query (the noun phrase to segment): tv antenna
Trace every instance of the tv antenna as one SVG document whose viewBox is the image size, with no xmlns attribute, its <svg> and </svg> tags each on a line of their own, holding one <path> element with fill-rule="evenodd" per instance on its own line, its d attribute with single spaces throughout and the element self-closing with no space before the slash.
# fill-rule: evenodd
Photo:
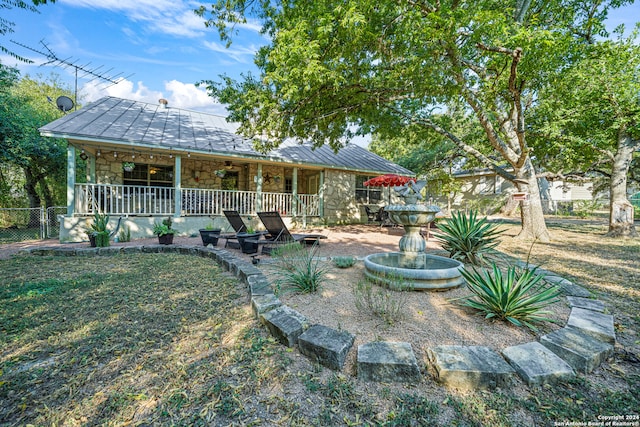
<svg viewBox="0 0 640 427">
<path fill-rule="evenodd" d="M 55 54 L 42 39 L 40 42 L 46 51 L 36 49 L 12 40 L 11 42 L 39 54 L 44 56 L 48 61 L 39 66 L 45 66 L 51 64 L 65 68 L 74 68 L 75 72 L 75 80 L 73 109 L 77 108 L 78 72 L 84 73 L 80 78 L 85 78 L 90 77 L 89 83 L 95 80 L 99 80 L 108 85 L 104 89 L 117 84 L 124 79 L 127 79 L 133 75 L 133 73 L 125 77 L 121 77 L 123 73 L 112 74 L 113 67 L 103 71 L 103 66 L 90 67 L 90 62 L 80 66 L 79 61 L 70 57 L 62 59 Z M 64 107 L 58 106 L 61 111 L 65 111 L 63 108 L 67 106 L 66 101 Z"/>
</svg>

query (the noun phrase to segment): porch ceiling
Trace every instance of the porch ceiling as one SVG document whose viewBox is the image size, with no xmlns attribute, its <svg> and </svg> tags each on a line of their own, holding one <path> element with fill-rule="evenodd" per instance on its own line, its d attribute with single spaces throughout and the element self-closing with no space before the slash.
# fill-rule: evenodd
<svg viewBox="0 0 640 427">
<path fill-rule="evenodd" d="M 299 165 L 334 168 L 375 174 L 392 173 L 403 175 L 415 175 L 413 172 L 378 156 L 355 144 L 349 144 L 337 153 L 327 146 L 312 149 L 311 144 L 284 143 L 281 147 L 266 154 L 255 151 L 252 141 L 236 134 L 239 124 L 227 122 L 224 117 L 210 114 L 112 97 L 105 97 L 40 128 L 42 136 L 66 138 L 80 144 L 88 144 L 122 150 L 137 147 L 161 151 L 170 150 L 198 155 L 214 156 Z"/>
</svg>

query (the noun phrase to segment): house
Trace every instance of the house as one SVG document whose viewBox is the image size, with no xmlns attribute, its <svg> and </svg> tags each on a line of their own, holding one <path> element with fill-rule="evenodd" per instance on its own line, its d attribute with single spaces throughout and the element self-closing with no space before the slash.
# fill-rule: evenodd
<svg viewBox="0 0 640 427">
<path fill-rule="evenodd" d="M 518 194 L 513 183 L 505 179 L 492 170 L 488 169 L 469 170 L 453 173 L 454 178 L 459 184 L 460 189 L 449 202 L 452 209 L 478 209 L 485 214 L 496 212 L 504 205 L 515 198 L 527 196 Z M 590 181 L 582 182 L 565 181 L 560 179 L 550 180 L 541 177 L 538 181 L 544 212 L 549 213 L 556 213 L 562 209 L 572 209 L 573 202 L 580 201 L 593 200 L 593 185 Z M 446 203 L 443 199 L 437 202 Z"/>
<path fill-rule="evenodd" d="M 163 98 L 158 105 L 112 97 L 105 97 L 40 128 L 40 135 L 66 139 L 68 143 L 67 178 L 67 213 L 61 219 L 60 241 L 86 241 L 85 230 L 95 212 L 109 213 L 112 223 L 118 218 L 130 229 L 133 237 L 151 236 L 152 225 L 163 217 L 172 216 L 176 228 L 183 234 L 191 234 L 209 224 L 226 228 L 223 210 L 233 209 L 255 222 L 255 212 L 277 210 L 292 223 L 348 223 L 365 221 L 364 204 L 382 205 L 387 189 L 363 187 L 362 183 L 373 176 L 390 173 L 413 177 L 413 172 L 378 156 L 355 144 L 348 144 L 337 153 L 325 145 L 314 150 L 311 145 L 286 142 L 277 149 L 265 154 L 255 150 L 251 141 L 236 134 L 239 124 L 227 122 L 224 117 L 171 107 Z M 76 180 L 77 171 L 86 169 L 86 176 Z"/>
</svg>

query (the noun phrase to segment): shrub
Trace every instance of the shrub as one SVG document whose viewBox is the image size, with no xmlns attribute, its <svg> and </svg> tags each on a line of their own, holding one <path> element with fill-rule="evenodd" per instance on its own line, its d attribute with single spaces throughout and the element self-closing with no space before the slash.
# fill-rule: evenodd
<svg viewBox="0 0 640 427">
<path fill-rule="evenodd" d="M 153 228 L 153 234 L 159 236 L 163 236 L 169 234 L 174 234 L 178 231 L 172 228 L 172 222 L 171 217 L 168 217 L 160 223 L 156 222 Z"/>
<path fill-rule="evenodd" d="M 400 279 L 392 278 L 386 276 L 385 278 L 393 283 L 388 286 L 392 289 L 383 288 L 368 280 L 363 281 L 359 281 L 354 289 L 355 305 L 358 310 L 369 312 L 385 321 L 388 325 L 392 325 L 404 318 L 406 312 L 405 308 L 410 293 L 404 292 L 407 288 Z"/>
<path fill-rule="evenodd" d="M 473 295 L 457 299 L 458 304 L 475 309 L 485 314 L 485 318 L 491 318 L 495 317 L 508 321 L 517 326 L 525 326 L 533 330 L 538 329 L 532 324 L 545 321 L 554 322 L 543 315 L 550 313 L 543 308 L 557 301 L 560 291 L 558 287 L 547 287 L 542 280 L 544 276 L 536 273 L 536 269 L 519 270 L 515 267 L 509 267 L 504 275 L 496 264 L 492 264 L 492 274 L 488 271 L 478 272 L 474 267 L 473 271 L 463 270 L 462 274 Z"/>
<path fill-rule="evenodd" d="M 439 222 L 438 227 L 440 232 L 434 234 L 441 243 L 444 250 L 448 251 L 451 258 L 476 265 L 480 265 L 486 261 L 485 257 L 489 254 L 494 252 L 493 250 L 499 243 L 498 238 L 502 231 L 497 230 L 497 224 L 492 224 L 488 222 L 487 218 L 477 219 L 477 211 L 471 210 L 468 217 L 462 212 L 454 212 L 451 218 Z"/>
<path fill-rule="evenodd" d="M 575 202 L 574 207 L 574 211 L 575 215 L 582 219 L 584 219 L 588 217 L 601 207 L 602 203 L 599 200 L 596 199 L 592 200 L 583 200 Z"/>
<path fill-rule="evenodd" d="M 353 266 L 357 260 L 353 257 L 349 256 L 335 256 L 337 257 L 333 257 L 333 262 L 336 267 L 341 268 L 347 268 Z"/>
<path fill-rule="evenodd" d="M 128 242 L 132 239 L 131 238 L 130 228 L 126 226 L 119 232 L 118 237 L 119 242 Z"/>
<path fill-rule="evenodd" d="M 291 243 L 278 246 L 270 254 L 275 260 L 275 266 L 274 271 L 277 277 L 275 282 L 278 289 L 285 291 L 290 291 L 304 293 L 309 293 L 316 292 L 325 278 L 328 272 L 328 268 L 315 256 L 317 252 L 317 244 L 308 249 L 298 243 Z"/>
<path fill-rule="evenodd" d="M 94 238 L 96 247 L 106 247 L 110 245 L 109 239 L 110 239 L 109 231 L 107 229 L 109 218 L 108 214 L 103 214 L 96 212 L 92 223 L 87 233 L 89 236 Z"/>
</svg>

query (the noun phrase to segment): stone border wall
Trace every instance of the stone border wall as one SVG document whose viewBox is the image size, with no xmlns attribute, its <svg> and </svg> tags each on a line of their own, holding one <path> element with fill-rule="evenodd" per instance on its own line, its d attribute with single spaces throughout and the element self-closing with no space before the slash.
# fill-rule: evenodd
<svg viewBox="0 0 640 427">
<path fill-rule="evenodd" d="M 572 308 L 568 321 L 564 328 L 541 337 L 540 340 L 504 349 L 501 355 L 486 346 L 438 346 L 428 349 L 428 360 L 434 376 L 439 382 L 451 387 L 466 389 L 505 387 L 517 373 L 529 386 L 566 380 L 580 373 L 590 373 L 612 354 L 615 343 L 613 316 L 606 314 L 603 303 L 590 297 L 589 291 L 550 272 L 537 270 L 546 275 L 547 282 L 560 287 Z M 331 369 L 341 370 L 356 337 L 347 332 L 334 330 L 322 325 L 310 325 L 304 315 L 282 304 L 273 291 L 273 287 L 261 270 L 224 249 L 187 245 L 159 245 L 148 245 L 95 248 L 70 248 L 48 247 L 27 249 L 21 252 L 43 256 L 105 256 L 136 253 L 176 253 L 211 258 L 224 270 L 230 272 L 245 284 L 251 297 L 251 306 L 254 314 L 276 340 L 289 347 L 295 347 L 308 358 Z M 357 350 L 357 376 L 366 381 L 419 383 L 423 378 L 410 343 L 375 342 L 360 345 Z"/>
</svg>

